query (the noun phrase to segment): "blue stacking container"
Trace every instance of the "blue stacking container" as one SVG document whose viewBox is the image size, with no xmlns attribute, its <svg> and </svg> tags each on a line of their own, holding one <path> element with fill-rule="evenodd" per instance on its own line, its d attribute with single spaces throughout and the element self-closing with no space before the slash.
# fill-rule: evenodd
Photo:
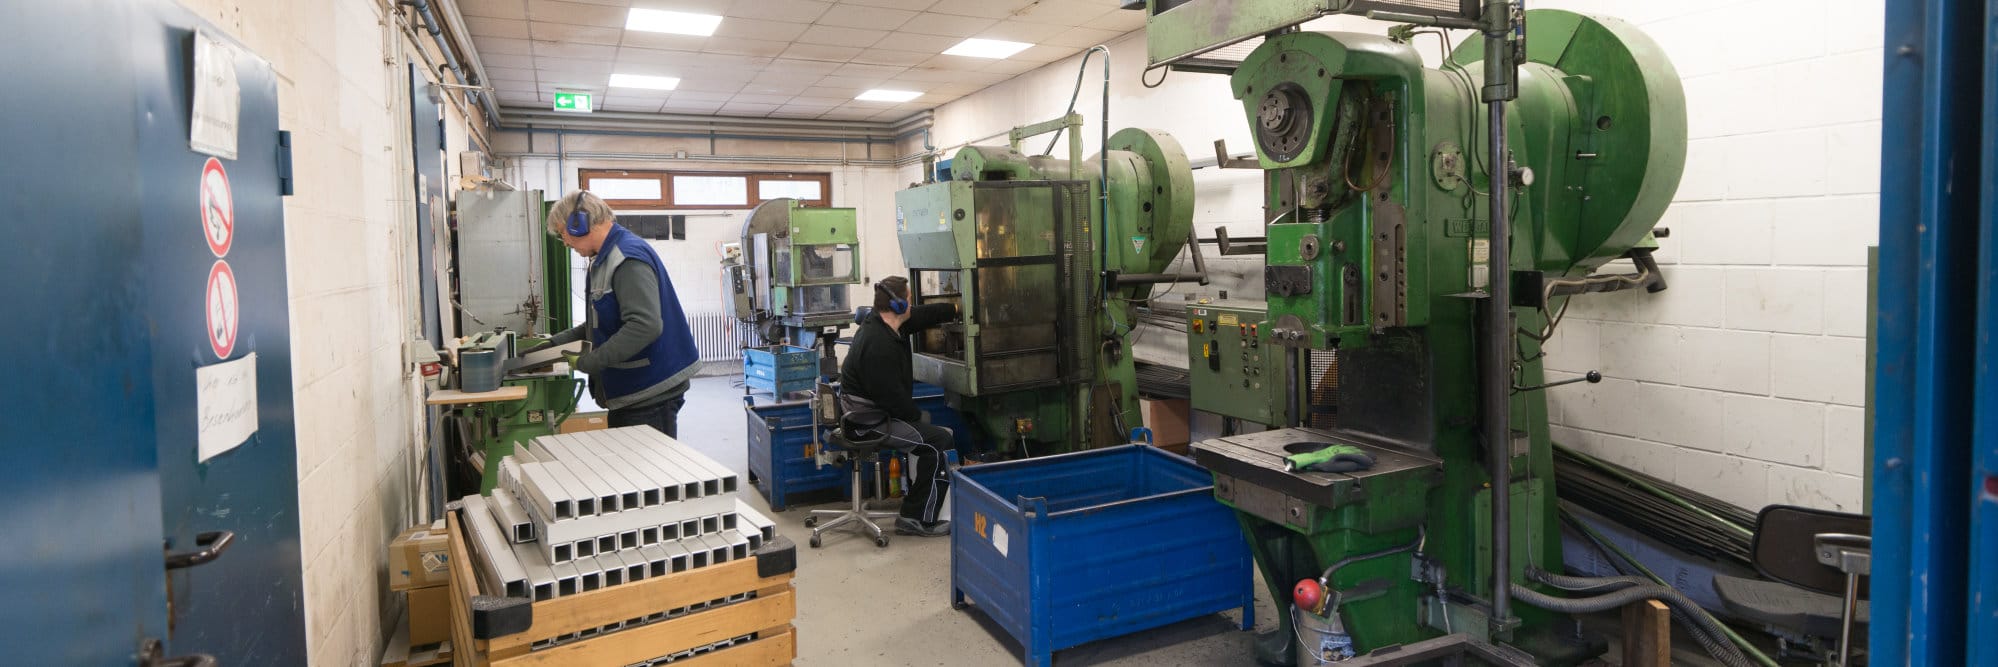
<svg viewBox="0 0 1998 667">
<path fill-rule="evenodd" d="M 809 504 L 845 499 L 848 491 L 844 468 L 837 466 L 818 467 L 809 450 L 813 442 L 811 406 L 806 401 L 778 401 L 766 396 L 746 395 L 748 442 L 747 461 L 752 482 L 774 511 L 783 511 L 793 504 Z M 948 406 L 942 388 L 918 382 L 913 390 L 917 407 L 930 415 L 932 423 L 953 429 L 959 449 L 972 446 L 976 441 L 959 413 Z M 863 488 L 872 489 L 873 477 L 869 468 L 863 477 Z M 821 431 L 818 442 L 825 443 L 825 433 Z"/>
<path fill-rule="evenodd" d="M 753 390 L 766 392 L 781 396 L 791 392 L 811 390 L 815 387 L 819 369 L 818 353 L 810 349 L 791 346 L 779 345 L 759 348 L 747 348 L 743 350 L 743 369 L 745 384 Z"/>
<path fill-rule="evenodd" d="M 1132 445 L 959 469 L 954 483 L 951 580 L 953 607 L 976 606 L 1023 645 L 1030 665 L 1051 665 L 1054 651 L 1239 607 L 1244 631 L 1254 627 L 1253 563 L 1233 511 L 1213 499 L 1211 475 L 1188 459 L 1147 446 Z"/>
</svg>

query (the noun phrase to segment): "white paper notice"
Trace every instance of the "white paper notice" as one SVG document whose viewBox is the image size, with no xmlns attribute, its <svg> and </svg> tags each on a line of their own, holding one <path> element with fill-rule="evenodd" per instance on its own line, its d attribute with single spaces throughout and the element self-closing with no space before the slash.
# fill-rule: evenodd
<svg viewBox="0 0 1998 667">
<path fill-rule="evenodd" d="M 235 64 L 236 53 L 233 47 L 204 32 L 197 32 L 194 41 L 194 84 L 191 120 L 190 148 L 198 152 L 230 160 L 237 158 L 238 120 L 240 105 L 240 89 Z"/>
<path fill-rule="evenodd" d="M 991 537 L 992 543 L 997 551 L 1003 556 L 1009 555 L 1009 536 L 1006 530 L 1002 526 L 996 525 L 992 525 Z"/>
<path fill-rule="evenodd" d="M 258 422 L 257 386 L 256 381 L 257 357 L 254 351 L 237 360 L 196 368 L 197 399 L 198 461 L 203 462 L 238 447 L 256 433 Z"/>
</svg>

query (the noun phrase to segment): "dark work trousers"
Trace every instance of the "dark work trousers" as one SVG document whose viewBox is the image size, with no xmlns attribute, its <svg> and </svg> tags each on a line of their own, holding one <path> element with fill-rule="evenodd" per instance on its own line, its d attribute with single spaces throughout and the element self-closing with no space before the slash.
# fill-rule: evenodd
<svg viewBox="0 0 1998 667">
<path fill-rule="evenodd" d="M 684 395 L 650 405 L 610 410 L 608 417 L 609 427 L 648 425 L 670 437 L 677 438 L 677 413 L 685 403 Z"/>
<path fill-rule="evenodd" d="M 911 484 L 901 505 L 900 516 L 928 523 L 937 521 L 950 484 L 949 473 L 944 467 L 943 450 L 955 448 L 951 429 L 931 424 L 890 419 L 876 429 L 887 436 L 887 441 L 881 446 L 907 454 L 911 460 Z"/>
</svg>

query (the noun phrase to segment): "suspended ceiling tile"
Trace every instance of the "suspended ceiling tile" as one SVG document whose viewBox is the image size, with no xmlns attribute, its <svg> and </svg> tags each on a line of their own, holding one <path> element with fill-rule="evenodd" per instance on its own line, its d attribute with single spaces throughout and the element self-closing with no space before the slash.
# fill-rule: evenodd
<svg viewBox="0 0 1998 667">
<path fill-rule="evenodd" d="M 792 105 L 806 105 L 824 107 L 829 109 L 841 106 L 851 101 L 851 98 L 831 97 L 817 97 L 800 95 L 791 99 L 787 104 Z"/>
<path fill-rule="evenodd" d="M 577 85 L 562 83 L 555 83 L 543 82 L 538 88 L 538 92 L 546 97 L 557 91 L 568 91 L 590 93 L 593 97 L 602 98 L 607 92 L 607 87 L 600 84 L 592 85 Z"/>
<path fill-rule="evenodd" d="M 915 11 L 921 11 L 936 3 L 938 0 L 840 0 L 841 5 L 851 5 L 888 8 Z"/>
<path fill-rule="evenodd" d="M 477 17 L 468 16 L 463 19 L 467 28 L 475 37 L 484 36 L 519 39 L 527 39 L 529 35 L 528 22 L 523 20 L 515 20 Z"/>
<path fill-rule="evenodd" d="M 655 113 L 659 112 L 664 104 L 662 100 L 628 99 L 611 98 L 604 101 L 600 106 L 607 111 Z"/>
<path fill-rule="evenodd" d="M 720 110 L 723 104 L 722 102 L 695 101 L 682 101 L 676 97 L 665 103 L 661 109 L 663 113 L 711 114 Z"/>
<path fill-rule="evenodd" d="M 927 13 L 982 17 L 996 19 L 1011 17 L 1032 3 L 1031 0 L 940 0 L 927 9 Z M 1056 0 L 1066 2 L 1075 0 Z"/>
<path fill-rule="evenodd" d="M 738 38 L 781 41 L 791 41 L 803 34 L 810 24 L 732 17 L 725 18 L 717 28 L 714 37 L 732 39 Z"/>
<path fill-rule="evenodd" d="M 1007 75 L 1008 77 L 1022 73 L 1041 67 L 1046 63 L 1006 59 L 992 61 L 979 71 L 986 73 L 995 73 Z"/>
<path fill-rule="evenodd" d="M 862 90 L 873 88 L 891 77 L 885 76 L 828 76 L 820 82 L 820 86 L 831 87 L 850 87 Z"/>
<path fill-rule="evenodd" d="M 498 92 L 498 97 L 502 105 L 533 107 L 539 105 L 540 99 L 537 91 L 515 91 L 503 90 Z"/>
<path fill-rule="evenodd" d="M 480 17 L 521 20 L 526 18 L 525 5 L 525 0 L 458 0 L 456 4 L 462 14 L 468 17 Z"/>
<path fill-rule="evenodd" d="M 1144 27 L 1146 15 L 1143 11 L 1129 10 L 1118 10 L 1088 22 L 1087 27 L 1125 32 L 1136 30 Z"/>
<path fill-rule="evenodd" d="M 773 66 L 758 74 L 751 79 L 750 84 L 757 85 L 791 86 L 795 89 L 801 89 L 812 85 L 824 78 L 825 74 L 814 72 L 800 72 L 788 71 L 777 66 Z"/>
<path fill-rule="evenodd" d="M 569 1 L 580 3 L 600 5 L 615 7 L 629 7 L 635 4 L 651 4 L 644 0 L 637 2 L 633 0 L 571 0 Z"/>
<path fill-rule="evenodd" d="M 1101 17 L 1113 11 L 1118 11 L 1119 3 L 1115 0 L 1044 0 L 1032 4 L 1021 11 L 1013 15 L 1013 19 L 1031 22 L 1075 26 L 1088 25 L 1091 20 Z"/>
<path fill-rule="evenodd" d="M 726 93 L 732 95 L 744 88 L 744 82 L 739 79 L 721 78 L 691 78 L 683 77 L 676 91 L 719 93 Z"/>
<path fill-rule="evenodd" d="M 878 80 L 887 80 L 908 70 L 906 66 L 887 66 L 850 63 L 837 68 L 832 74 L 833 76 L 850 77 Z"/>
<path fill-rule="evenodd" d="M 896 30 L 877 44 L 877 48 L 924 53 L 928 56 L 938 54 L 960 42 L 963 38 L 909 32 L 905 30 Z"/>
<path fill-rule="evenodd" d="M 623 0 L 633 7 L 711 15 L 725 15 L 728 8 L 734 4 L 735 0 Z M 596 1 L 615 2 L 621 0 L 577 0 L 581 1 Z"/>
<path fill-rule="evenodd" d="M 621 28 L 615 28 L 596 26 L 586 26 L 555 23 L 535 22 L 530 25 L 529 31 L 533 38 L 537 40 L 610 45 L 618 45 L 625 31 Z"/>
<path fill-rule="evenodd" d="M 607 61 L 615 58 L 619 50 L 616 46 L 559 42 L 537 41 L 532 44 L 536 57 L 553 57 Z"/>
<path fill-rule="evenodd" d="M 484 66 L 484 70 L 487 80 L 492 83 L 511 82 L 517 82 L 534 83 L 536 76 L 535 70 L 528 68 Z"/>
<path fill-rule="evenodd" d="M 628 15 L 628 8 L 576 2 L 567 2 L 559 0 L 528 0 L 527 10 L 528 18 L 533 21 L 577 25 L 623 28 Z"/>
<path fill-rule="evenodd" d="M 1075 27 L 1067 30 L 1046 40 L 1044 45 L 1081 49 L 1100 44 L 1105 44 L 1125 34 L 1121 32 L 1090 27 Z"/>
<path fill-rule="evenodd" d="M 862 48 L 873 46 L 887 36 L 888 32 L 884 30 L 869 30 L 821 25 L 813 25 L 795 41 L 799 43 Z"/>
<path fill-rule="evenodd" d="M 744 85 L 739 94 L 778 96 L 788 99 L 794 96 L 799 87 L 794 84 L 778 84 L 758 83 L 753 80 Z"/>
<path fill-rule="evenodd" d="M 812 0 L 737 0 L 726 12 L 725 16 L 802 23 L 812 23 L 831 7 L 831 3 Z"/>
<path fill-rule="evenodd" d="M 835 61 L 805 60 L 786 58 L 776 58 L 765 68 L 765 72 L 779 72 L 798 75 L 815 74 L 821 76 L 828 75 L 844 63 Z"/>
<path fill-rule="evenodd" d="M 838 109 L 819 116 L 824 120 L 855 122 L 869 120 L 876 112 L 869 110 L 858 110 Z"/>
<path fill-rule="evenodd" d="M 493 54 L 489 55 L 481 53 L 481 64 L 490 67 L 496 67 L 522 69 L 533 69 L 537 66 L 535 60 L 532 56 L 507 54 Z"/>
<path fill-rule="evenodd" d="M 913 11 L 845 4 L 834 6 L 818 19 L 817 25 L 857 28 L 877 30 L 893 30 L 914 17 L 918 13 Z"/>
<path fill-rule="evenodd" d="M 925 12 L 915 17 L 900 27 L 900 31 L 920 34 L 959 37 L 969 37 L 998 23 L 997 19 L 967 16 L 958 16 Z"/>
<path fill-rule="evenodd" d="M 897 66 L 901 68 L 912 67 L 928 59 L 931 54 L 922 52 L 893 50 L 877 48 L 871 48 L 854 57 L 851 62 L 872 65 L 880 65 Z"/>
<path fill-rule="evenodd" d="M 532 42 L 528 40 L 492 37 L 474 37 L 474 46 L 482 59 L 489 55 L 521 55 L 530 56 L 534 54 Z"/>
<path fill-rule="evenodd" d="M 538 81 L 496 81 L 491 84 L 497 92 L 502 93 L 532 94 L 538 92 L 539 86 Z"/>
<path fill-rule="evenodd" d="M 862 52 L 861 48 L 808 44 L 794 44 L 782 54 L 780 58 L 843 62 L 848 61 Z"/>
<path fill-rule="evenodd" d="M 1056 61 L 1074 54 L 1077 50 L 1063 47 L 1037 45 L 1026 49 L 1004 60 L 1031 63 L 1038 65 Z"/>
<path fill-rule="evenodd" d="M 1040 44 L 1068 30 L 1069 26 L 1008 20 L 999 23 L 976 34 L 978 38 Z"/>
<path fill-rule="evenodd" d="M 721 113 L 733 115 L 764 116 L 777 109 L 779 105 L 739 103 L 731 102 L 721 106 Z"/>
<path fill-rule="evenodd" d="M 844 86 L 815 85 L 800 90 L 800 96 L 815 98 L 839 99 L 851 102 L 856 95 L 866 89 Z"/>
<path fill-rule="evenodd" d="M 773 58 L 780 55 L 791 46 L 789 42 L 746 39 L 710 39 L 702 51 L 708 53 Z"/>
<path fill-rule="evenodd" d="M 729 104 L 752 104 L 780 106 L 787 103 L 795 96 L 787 94 L 779 95 L 740 93 L 729 100 Z"/>
<path fill-rule="evenodd" d="M 616 58 L 617 71 L 624 71 L 632 67 L 676 69 L 692 63 L 698 54 L 694 52 L 645 49 L 630 47 L 621 47 Z"/>
<path fill-rule="evenodd" d="M 537 69 L 545 72 L 552 71 L 593 74 L 601 76 L 608 76 L 612 69 L 613 62 L 608 60 L 544 57 L 536 56 Z"/>
<path fill-rule="evenodd" d="M 704 102 L 713 103 L 718 105 L 726 102 L 733 97 L 735 93 L 726 93 L 708 92 L 680 89 L 672 92 L 668 99 L 672 102 Z"/>
<path fill-rule="evenodd" d="M 703 71 L 717 76 L 725 74 L 739 75 L 746 79 L 759 72 L 774 60 L 773 58 L 713 53 L 702 53 L 695 56 L 692 64 Z"/>
<path fill-rule="evenodd" d="M 975 74 L 975 72 L 959 69 L 951 69 L 916 67 L 896 75 L 898 80 L 934 82 L 949 82 L 966 80 L 968 74 Z"/>
</svg>

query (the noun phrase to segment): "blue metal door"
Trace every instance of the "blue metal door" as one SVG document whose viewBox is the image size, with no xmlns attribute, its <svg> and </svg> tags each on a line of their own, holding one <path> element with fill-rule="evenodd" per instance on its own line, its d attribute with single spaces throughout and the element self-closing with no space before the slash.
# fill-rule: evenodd
<svg viewBox="0 0 1998 667">
<path fill-rule="evenodd" d="M 228 532 L 234 543 L 213 563 L 170 573 L 171 627 L 168 652 L 212 654 L 225 665 L 288 665 L 305 663 L 301 557 L 283 213 L 276 79 L 267 61 L 238 44 L 233 59 L 239 97 L 235 159 L 213 159 L 189 148 L 196 30 L 226 41 L 227 37 L 171 2 L 152 2 L 132 33 L 138 102 L 139 154 L 148 320 L 152 335 L 151 379 L 157 400 L 156 423 L 164 525 L 171 550 L 191 550 L 202 533 Z M 198 370 L 225 363 L 254 364 L 256 418 L 254 434 L 234 448 L 203 460 L 198 451 Z M 217 214 L 225 217 L 231 229 L 219 246 L 211 234 Z"/>
<path fill-rule="evenodd" d="M 444 199 L 443 130 L 438 88 L 430 84 L 417 64 L 411 63 L 409 67 L 410 96 L 412 120 L 412 153 L 414 164 L 417 232 L 422 313 L 425 335 L 434 347 L 442 347 L 440 296 L 445 288 L 437 281 L 439 242 L 449 236 L 443 232 L 448 222 Z"/>
<path fill-rule="evenodd" d="M 15 238 L 0 245 L 0 279 L 10 320 L 0 337 L 12 354 L 9 382 L 0 383 L 0 401 L 10 413 L 0 424 L 0 522 L 11 546 L 0 562 L 0 639 L 7 663 L 29 665 L 131 665 L 141 641 L 166 635 L 166 609 L 148 323 L 137 149 L 132 53 L 118 39 L 94 40 L 89 48 L 76 48 L 83 27 L 121 35 L 135 19 L 129 3 L 115 0 L 71 0 L 11 7 L 0 33 L 0 86 L 12 93 L 0 99 L 0 138 L 11 156 L 0 170 L 0 197 L 15 218 L 8 226 Z"/>
</svg>

